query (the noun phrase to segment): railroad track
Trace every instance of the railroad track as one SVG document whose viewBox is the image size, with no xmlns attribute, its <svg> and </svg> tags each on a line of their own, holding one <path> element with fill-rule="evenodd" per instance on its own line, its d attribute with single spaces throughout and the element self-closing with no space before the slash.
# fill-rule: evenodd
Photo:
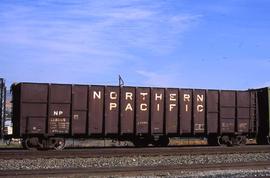
<svg viewBox="0 0 270 178">
<path fill-rule="evenodd" d="M 162 148 L 158 147 L 136 148 L 102 148 L 80 149 L 68 149 L 61 151 L 51 151 L 53 150 L 45 151 L 39 151 L 17 150 L 0 150 L 0 159 L 25 159 L 48 158 L 80 158 L 111 157 L 134 156 L 160 156 L 183 155 L 195 155 L 216 154 L 220 154 L 243 153 L 270 153 L 270 146 L 266 146 L 250 145 L 251 146 L 237 147 L 211 147 L 207 146 L 199 147 L 164 147 Z"/>
<path fill-rule="evenodd" d="M 204 164 L 182 165 L 167 165 L 151 166 L 147 166 L 139 167 L 141 166 L 133 167 L 116 167 L 110 168 L 106 167 L 102 168 L 77 168 L 69 169 L 71 168 L 65 169 L 49 169 L 27 170 L 6 170 L 0 172 L 0 176 L 21 176 L 25 177 L 48 176 L 54 176 L 59 175 L 63 176 L 72 175 L 88 175 L 103 176 L 122 175 L 120 176 L 145 175 L 150 174 L 161 175 L 165 173 L 169 173 L 183 171 L 198 171 L 221 170 L 227 170 L 250 169 L 270 169 L 270 161 L 265 161 L 263 162 L 245 162 L 225 164 L 224 163 L 216 164 Z"/>
</svg>

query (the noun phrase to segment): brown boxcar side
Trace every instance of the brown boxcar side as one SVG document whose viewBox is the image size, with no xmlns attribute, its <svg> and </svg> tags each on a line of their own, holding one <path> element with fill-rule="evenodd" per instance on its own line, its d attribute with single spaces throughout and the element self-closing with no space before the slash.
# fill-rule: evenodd
<svg viewBox="0 0 270 178">
<path fill-rule="evenodd" d="M 207 103 L 206 107 L 207 113 L 207 130 L 208 134 L 214 134 L 218 133 L 219 113 L 219 91 L 217 90 L 208 90 L 207 93 Z"/>
<path fill-rule="evenodd" d="M 257 97 L 257 92 L 253 90 L 251 91 L 250 92 L 250 132 L 253 133 L 257 132 L 258 120 L 257 122 L 258 115 L 257 106 L 258 108 Z"/>
<path fill-rule="evenodd" d="M 151 88 L 151 125 L 151 133 L 154 134 L 163 134 L 164 130 L 164 100 L 165 96 L 164 89 L 158 88 Z"/>
<path fill-rule="evenodd" d="M 120 126 L 121 132 L 121 134 L 133 134 L 134 132 L 135 113 L 136 109 L 135 104 L 136 94 L 135 92 L 136 88 L 134 87 L 121 87 L 121 99 L 120 103 L 121 111 L 120 122 L 121 128 Z"/>
<path fill-rule="evenodd" d="M 48 122 L 48 134 L 52 135 L 55 134 L 69 134 L 70 128 L 71 105 L 71 93 L 72 85 L 62 84 L 53 84 L 49 85 L 49 101 L 48 99 L 49 107 L 49 112 L 48 117 L 49 115 Z"/>
<path fill-rule="evenodd" d="M 136 134 L 148 134 L 149 132 L 149 128 L 150 104 L 150 88 L 149 88 L 140 87 L 136 88 Z"/>
<path fill-rule="evenodd" d="M 119 87 L 117 87 L 107 86 L 109 87 L 105 87 L 105 134 L 118 134 L 119 122 Z"/>
<path fill-rule="evenodd" d="M 96 134 L 101 134 L 103 133 L 104 115 L 104 86 L 91 86 L 89 89 L 89 100 L 88 119 L 88 133 L 89 135 Z"/>
<path fill-rule="evenodd" d="M 180 89 L 180 103 L 178 107 L 180 108 L 180 134 L 191 134 L 192 132 L 192 118 L 193 110 L 192 104 L 193 98 L 193 90 L 191 89 Z"/>
<path fill-rule="evenodd" d="M 20 123 L 20 135 L 25 134 L 46 134 L 47 109 L 48 89 L 48 85 L 44 84 L 22 84 L 18 87 L 20 87 L 21 95 L 20 103 L 21 103 L 20 109 L 20 116 L 21 114 Z M 15 114 L 19 114 L 19 113 L 15 113 Z"/>
<path fill-rule="evenodd" d="M 220 91 L 220 133 L 233 133 L 235 132 L 236 112 L 236 97 L 235 91 Z"/>
<path fill-rule="evenodd" d="M 166 134 L 176 134 L 180 132 L 178 132 L 179 126 L 179 115 L 180 117 L 178 110 L 179 112 L 178 102 L 179 104 L 179 90 L 177 89 L 166 89 L 166 95 L 165 112 L 165 116 L 166 130 Z"/>
<path fill-rule="evenodd" d="M 50 86 L 49 97 L 50 95 L 49 102 L 52 103 L 62 103 L 60 104 L 65 103 L 70 104 L 71 100 L 71 89 L 72 85 L 66 84 L 51 84 Z"/>
<path fill-rule="evenodd" d="M 21 133 L 24 134 L 24 133 L 31 134 L 45 134 L 46 132 L 46 128 L 47 110 L 47 106 L 46 104 L 28 103 L 23 103 L 21 107 L 22 114 L 21 123 Z"/>
<path fill-rule="evenodd" d="M 21 96 L 22 102 L 26 102 L 41 103 L 46 103 L 48 99 L 48 85 L 46 84 L 29 84 L 25 83 L 27 84 L 21 84 Z"/>
<path fill-rule="evenodd" d="M 247 133 L 249 132 L 250 124 L 250 95 L 248 91 L 241 91 L 237 92 L 237 126 L 236 131 L 240 133 Z"/>
<path fill-rule="evenodd" d="M 71 127 L 72 135 L 79 134 L 86 134 L 87 132 L 87 122 L 88 100 L 88 86 L 78 85 L 74 85 L 72 88 L 72 109 L 71 116 L 72 114 Z"/>
<path fill-rule="evenodd" d="M 194 133 L 197 134 L 201 134 L 205 132 L 205 90 L 199 90 L 197 89 L 193 91 L 193 119 L 194 117 L 193 123 Z"/>
</svg>

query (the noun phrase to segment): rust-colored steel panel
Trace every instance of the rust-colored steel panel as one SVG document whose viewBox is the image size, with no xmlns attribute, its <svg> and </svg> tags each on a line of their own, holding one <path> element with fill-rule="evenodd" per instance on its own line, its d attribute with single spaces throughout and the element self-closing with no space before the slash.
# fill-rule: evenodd
<svg viewBox="0 0 270 178">
<path fill-rule="evenodd" d="M 151 88 L 151 125 L 151 133 L 154 134 L 162 134 L 164 130 L 163 125 L 164 127 L 164 106 L 165 94 L 164 89 L 160 88 Z"/>
<path fill-rule="evenodd" d="M 249 119 L 242 119 L 238 118 L 237 126 L 239 126 L 237 128 L 239 133 L 248 133 L 249 131 Z"/>
<path fill-rule="evenodd" d="M 250 104 L 250 95 L 248 91 L 238 91 L 237 94 L 237 107 L 245 107 L 249 108 Z"/>
<path fill-rule="evenodd" d="M 46 130 L 46 117 L 28 117 L 27 120 L 27 129 L 26 133 L 29 134 L 45 134 Z"/>
<path fill-rule="evenodd" d="M 46 104 L 28 103 L 23 103 L 21 106 L 21 113 L 23 118 L 26 117 L 46 117 L 47 115 L 47 106 Z"/>
<path fill-rule="evenodd" d="M 235 107 L 235 91 L 221 91 L 220 96 L 220 101 L 221 107 Z"/>
<path fill-rule="evenodd" d="M 21 119 L 20 123 L 16 122 L 20 124 L 20 134 L 29 133 L 38 133 L 42 134 L 45 132 L 46 128 L 46 124 L 44 124 L 41 128 L 41 124 L 37 125 L 38 122 L 42 123 L 42 119 L 40 120 L 34 120 L 30 118 L 42 118 L 47 117 L 47 104 L 46 104 L 48 97 L 48 85 L 46 84 L 23 83 L 22 82 L 21 86 L 20 90 L 21 98 L 17 98 L 13 99 L 16 100 L 20 101 L 21 105 L 20 104 L 21 110 L 20 108 Z M 20 113 L 13 113 L 15 115 Z M 16 125 L 15 128 L 17 127 Z"/>
<path fill-rule="evenodd" d="M 88 90 L 88 86 L 78 85 L 74 85 L 72 88 L 72 106 L 73 110 L 85 110 L 83 111 L 87 110 L 87 102 L 88 96 L 87 98 Z"/>
<path fill-rule="evenodd" d="M 256 132 L 257 128 L 256 110 L 257 109 L 256 98 L 256 92 L 254 91 L 250 91 L 250 128 L 251 132 L 254 132 L 252 133 Z"/>
<path fill-rule="evenodd" d="M 72 134 L 86 134 L 87 118 L 87 112 L 85 111 L 73 111 L 72 118 Z"/>
<path fill-rule="evenodd" d="M 236 92 L 234 91 L 221 91 L 220 94 L 220 129 L 221 133 L 234 133 L 235 131 L 236 112 Z"/>
<path fill-rule="evenodd" d="M 120 119 L 121 127 L 121 134 L 130 134 L 134 133 L 134 128 L 135 110 L 135 97 L 136 99 L 135 93 L 136 95 L 135 90 L 137 88 L 131 87 L 121 87 L 121 121 Z"/>
<path fill-rule="evenodd" d="M 205 90 L 197 90 L 197 89 L 193 91 L 193 112 L 194 122 L 193 120 L 194 125 L 193 126 L 195 135 L 197 133 L 204 133 L 205 131 L 205 97 Z"/>
<path fill-rule="evenodd" d="M 221 91 L 220 96 L 220 117 L 224 119 L 228 118 L 229 119 L 234 119 L 236 115 L 235 116 L 236 102 L 235 95 L 235 91 Z"/>
<path fill-rule="evenodd" d="M 71 101 L 71 85 L 63 84 L 51 84 L 50 87 L 50 103 L 70 103 Z"/>
<path fill-rule="evenodd" d="M 71 126 L 72 130 L 72 134 L 86 134 L 87 128 L 87 108 L 88 90 L 88 86 L 78 85 L 74 85 L 72 88 L 72 124 Z"/>
<path fill-rule="evenodd" d="M 136 133 L 139 134 L 147 134 L 149 131 L 149 118 L 150 100 L 150 88 L 146 88 L 140 87 L 136 89 Z"/>
<path fill-rule="evenodd" d="M 221 126 L 221 133 L 233 133 L 235 129 L 235 119 L 230 119 L 226 118 L 228 119 L 222 119 L 220 120 Z"/>
<path fill-rule="evenodd" d="M 35 125 L 38 121 L 42 122 L 42 118 L 46 118 L 47 116 L 47 104 L 37 103 L 22 103 L 21 106 L 21 119 L 20 126 L 21 134 L 27 133 L 27 128 L 29 132 L 32 129 L 28 128 L 34 125 L 28 126 L 30 117 L 31 118 L 36 118 L 36 119 L 40 118 L 41 120 L 36 121 L 37 120 L 33 121 Z M 40 125 L 39 128 L 41 133 L 45 131 L 43 130 L 46 130 L 46 126 L 45 123 L 41 129 Z M 31 122 L 32 120 L 32 119 L 30 120 Z"/>
<path fill-rule="evenodd" d="M 219 105 L 219 91 L 215 90 L 208 90 L 207 93 L 207 127 L 207 132 L 210 133 L 218 133 L 218 129 Z"/>
<path fill-rule="evenodd" d="M 220 110 L 220 114 L 221 118 L 227 119 L 226 118 L 230 119 L 235 118 L 235 107 L 222 107 Z"/>
<path fill-rule="evenodd" d="M 250 93 L 247 91 L 237 91 L 237 132 L 240 133 L 247 133 L 249 132 L 250 124 Z"/>
<path fill-rule="evenodd" d="M 109 86 L 107 87 L 105 87 L 105 134 L 118 134 L 119 124 L 119 87 Z"/>
<path fill-rule="evenodd" d="M 104 109 L 104 87 L 102 86 L 91 86 L 89 89 L 89 105 L 88 130 L 88 134 L 102 134 L 103 132 L 103 127 Z"/>
<path fill-rule="evenodd" d="M 21 86 L 21 98 L 22 102 L 45 102 L 46 104 L 48 97 L 48 85 L 46 84 L 37 84 L 27 83 L 23 83 Z"/>
<path fill-rule="evenodd" d="M 192 89 L 181 89 L 180 92 L 180 134 L 191 134 L 192 132 L 192 97 Z"/>
<path fill-rule="evenodd" d="M 250 117 L 250 108 L 237 108 L 237 118 L 242 119 L 249 119 Z"/>
<path fill-rule="evenodd" d="M 219 91 L 217 90 L 208 90 L 207 93 L 207 112 L 212 113 L 212 112 L 217 113 L 219 109 Z"/>
<path fill-rule="evenodd" d="M 213 134 L 214 132 L 214 134 L 218 133 L 218 123 L 219 125 L 218 118 L 218 113 L 212 112 L 210 113 L 208 113 L 207 116 L 207 131 L 209 134 Z"/>
<path fill-rule="evenodd" d="M 166 133 L 169 134 L 176 134 L 178 133 L 179 125 L 179 121 L 178 116 L 179 116 L 178 112 L 179 108 L 178 104 L 179 102 L 179 94 L 178 89 L 166 89 L 166 94 L 165 113 L 166 129 Z"/>
<path fill-rule="evenodd" d="M 256 108 L 251 108 L 250 111 L 250 118 L 251 116 L 250 121 L 250 125 L 249 123 L 250 127 L 251 132 L 254 132 L 252 133 L 256 132 L 257 128 L 257 124 L 256 113 Z"/>
</svg>

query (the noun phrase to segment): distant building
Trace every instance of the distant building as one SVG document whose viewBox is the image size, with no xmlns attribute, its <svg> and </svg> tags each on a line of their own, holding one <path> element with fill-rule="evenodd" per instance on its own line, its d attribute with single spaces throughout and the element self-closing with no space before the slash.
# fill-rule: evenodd
<svg viewBox="0 0 270 178">
<path fill-rule="evenodd" d="M 7 91 L 6 107 L 6 116 L 4 126 L 4 133 L 10 135 L 8 134 L 12 134 L 12 125 L 13 127 L 11 119 L 12 115 L 12 107 L 11 96 L 9 91 Z"/>
</svg>

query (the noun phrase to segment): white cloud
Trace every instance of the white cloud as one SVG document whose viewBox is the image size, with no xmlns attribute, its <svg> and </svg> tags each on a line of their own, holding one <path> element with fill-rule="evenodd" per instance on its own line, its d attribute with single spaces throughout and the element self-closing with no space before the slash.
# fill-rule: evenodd
<svg viewBox="0 0 270 178">
<path fill-rule="evenodd" d="M 62 9 L 54 11 L 55 5 L 49 1 L 39 6 L 29 5 L 12 5 L 2 8 L 0 15 L 4 24 L 0 30 L 0 43 L 7 43 L 25 45 L 31 47 L 48 49 L 49 50 L 72 53 L 83 53 L 88 52 L 89 54 L 96 53 L 100 54 L 100 50 L 112 56 L 116 53 L 126 54 L 126 47 L 137 48 L 143 50 L 150 50 L 153 52 L 167 52 L 173 49 L 174 45 L 179 38 L 175 39 L 175 35 L 181 35 L 188 27 L 201 16 L 186 14 L 178 14 L 168 15 L 164 13 L 162 7 L 158 6 L 151 6 L 142 4 L 138 5 L 138 1 L 119 1 L 119 3 L 109 3 L 106 1 L 94 1 L 90 3 L 78 3 L 67 5 L 64 4 Z"/>
<path fill-rule="evenodd" d="M 131 0 L 118 0 L 113 2 L 104 0 L 90 1 L 92 2 L 78 1 L 75 3 L 67 3 L 64 1 L 49 1 L 22 3 L 6 3 L 0 6 L 0 47 L 9 48 L 23 48 L 22 53 L 12 54 L 8 54 L 7 57 L 14 56 L 14 59 L 10 58 L 8 60 L 15 61 L 19 59 L 33 65 L 29 70 L 36 71 L 39 65 L 48 66 L 61 65 L 62 75 L 63 78 L 70 74 L 67 69 L 73 70 L 74 74 L 88 75 L 94 78 L 101 74 L 105 75 L 113 75 L 119 71 L 132 70 L 133 75 L 138 67 L 128 67 L 131 65 L 136 65 L 145 66 L 148 62 L 143 55 L 148 54 L 155 56 L 168 55 L 174 51 L 184 32 L 197 22 L 201 17 L 200 15 L 188 14 L 179 12 L 167 13 L 164 9 L 166 2 L 156 1 L 158 2 Z M 141 71 L 135 74 L 148 76 L 147 81 L 151 84 L 166 84 L 169 80 L 169 76 L 161 75 L 156 72 L 147 74 Z M 48 77 L 49 72 L 53 78 L 57 73 L 53 67 L 43 68 L 44 78 Z M 1 53 L 0 58 L 7 58 Z M 158 79 L 160 83 L 155 80 Z"/>
<path fill-rule="evenodd" d="M 174 76 L 170 73 L 169 75 L 168 73 L 166 74 L 160 72 L 160 73 L 153 72 L 149 71 L 139 70 L 135 72 L 140 75 L 143 81 L 143 85 L 148 86 L 155 86 L 170 87 L 175 86 L 176 82 L 177 81 L 172 81 L 177 77 L 175 76 Z"/>
</svg>

